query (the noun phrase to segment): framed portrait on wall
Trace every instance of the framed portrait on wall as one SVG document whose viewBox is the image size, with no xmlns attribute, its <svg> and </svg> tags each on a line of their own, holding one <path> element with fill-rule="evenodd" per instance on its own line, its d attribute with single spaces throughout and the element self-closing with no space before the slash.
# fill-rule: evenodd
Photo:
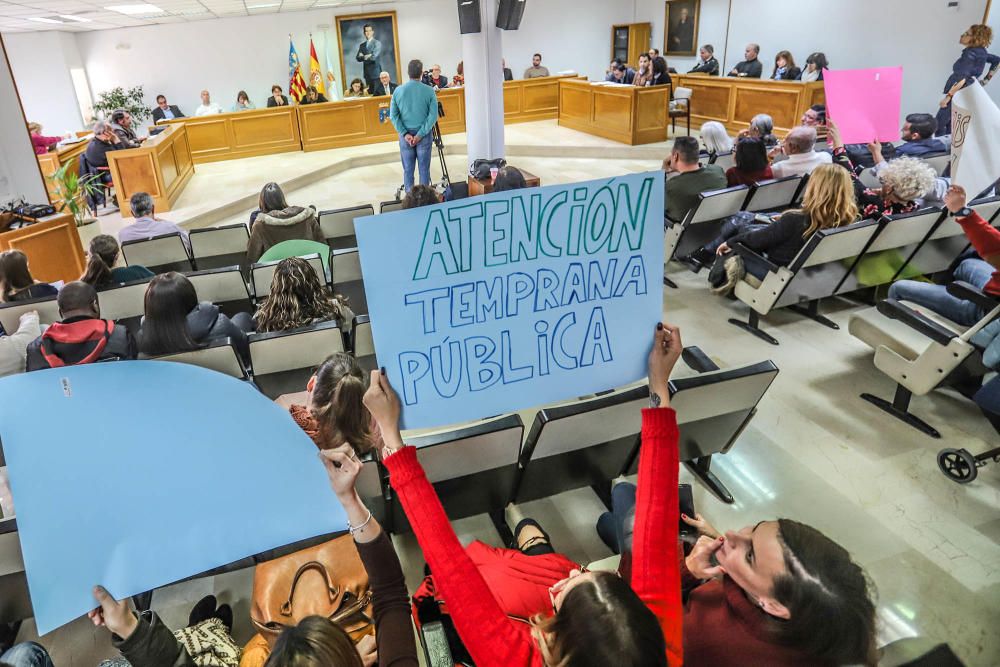
<svg viewBox="0 0 1000 667">
<path fill-rule="evenodd" d="M 382 71 L 388 72 L 393 82 L 400 83 L 402 73 L 399 51 L 397 17 L 395 11 L 336 16 L 338 47 L 341 58 L 341 81 L 345 89 L 350 89 L 353 81 L 358 78 L 363 82 L 369 92 L 373 91 Z"/>
<path fill-rule="evenodd" d="M 667 56 L 694 56 L 698 48 L 698 28 L 700 9 L 700 0 L 666 0 L 665 5 L 664 39 L 663 54 Z"/>
</svg>

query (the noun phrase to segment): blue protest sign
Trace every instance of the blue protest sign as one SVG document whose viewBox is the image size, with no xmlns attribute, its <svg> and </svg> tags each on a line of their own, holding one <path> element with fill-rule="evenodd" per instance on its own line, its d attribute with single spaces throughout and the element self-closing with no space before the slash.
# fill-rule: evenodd
<svg viewBox="0 0 1000 667">
<path fill-rule="evenodd" d="M 355 220 L 376 352 L 404 404 L 404 428 L 423 428 L 481 418 L 617 387 L 644 377 L 651 329 L 661 316 L 663 247 L 663 173 L 653 172 L 565 185 L 509 191 Z"/>
<path fill-rule="evenodd" d="M 0 379 L 0 435 L 7 464 L 27 579 L 39 634 L 44 634 L 94 608 L 91 587 L 101 583 L 118 599 L 171 583 L 264 551 L 318 535 L 346 529 L 347 520 L 329 485 L 314 444 L 284 411 L 247 383 L 194 366 L 156 361 L 125 361 L 46 370 Z"/>
</svg>

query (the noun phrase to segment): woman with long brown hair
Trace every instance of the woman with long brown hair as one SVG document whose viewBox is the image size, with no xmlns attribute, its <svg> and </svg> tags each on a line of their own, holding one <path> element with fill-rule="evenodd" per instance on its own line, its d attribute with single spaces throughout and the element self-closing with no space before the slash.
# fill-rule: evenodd
<svg viewBox="0 0 1000 667">
<path fill-rule="evenodd" d="M 88 249 L 88 261 L 85 272 L 81 277 L 80 281 L 90 284 L 99 290 L 107 286 L 152 278 L 154 274 L 144 266 L 134 265 L 119 267 L 114 267 L 121 251 L 116 239 L 109 235 L 102 234 L 93 238 Z"/>
<path fill-rule="evenodd" d="M 21 301 L 57 295 L 58 291 L 54 286 L 35 280 L 30 273 L 27 256 L 19 250 L 10 250 L 0 253 L 0 302 Z"/>
<path fill-rule="evenodd" d="M 254 318 L 257 332 L 284 331 L 318 322 L 336 320 L 344 332 L 349 331 L 354 314 L 347 305 L 345 298 L 333 295 L 320 281 L 316 273 L 306 260 L 299 257 L 292 257 L 281 260 L 275 269 L 270 293 L 261 304 Z"/>
<path fill-rule="evenodd" d="M 775 59 L 775 63 L 771 78 L 775 80 L 795 80 L 799 78 L 801 74 L 801 69 L 796 66 L 793 55 L 788 50 L 782 50 L 777 53 Z"/>
</svg>

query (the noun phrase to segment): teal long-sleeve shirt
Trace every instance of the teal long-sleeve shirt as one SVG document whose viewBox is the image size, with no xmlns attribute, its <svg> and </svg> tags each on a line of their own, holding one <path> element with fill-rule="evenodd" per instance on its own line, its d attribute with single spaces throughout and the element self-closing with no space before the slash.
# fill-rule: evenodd
<svg viewBox="0 0 1000 667">
<path fill-rule="evenodd" d="M 413 133 L 422 138 L 428 135 L 431 131 L 438 118 L 438 105 L 435 91 L 430 87 L 417 80 L 410 80 L 396 89 L 392 94 L 390 109 L 390 119 L 394 127 L 401 136 L 407 133 Z"/>
</svg>

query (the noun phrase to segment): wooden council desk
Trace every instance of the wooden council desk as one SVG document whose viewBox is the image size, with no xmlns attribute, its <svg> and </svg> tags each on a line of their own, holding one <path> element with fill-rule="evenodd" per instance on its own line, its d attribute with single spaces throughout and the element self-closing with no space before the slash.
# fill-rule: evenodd
<svg viewBox="0 0 1000 667">
<path fill-rule="evenodd" d="M 297 106 L 285 106 L 194 117 L 186 117 L 167 121 L 158 125 L 169 127 L 179 125 L 186 126 L 191 155 L 195 164 L 301 150 Z"/>
<path fill-rule="evenodd" d="M 89 142 L 88 138 L 70 145 L 63 146 L 44 154 L 36 155 L 39 167 L 45 183 L 50 203 L 57 208 L 62 203 L 62 199 L 58 197 L 55 185 L 51 178 L 62 166 L 68 163 L 72 165 L 71 170 L 79 173 L 79 157 L 85 150 Z"/>
<path fill-rule="evenodd" d="M 669 121 L 668 112 L 670 86 L 640 87 L 620 85 L 603 85 L 585 80 L 567 79 L 559 82 L 559 104 L 558 123 L 562 126 L 632 145 L 660 142 L 667 139 Z"/>
<path fill-rule="evenodd" d="M 68 282 L 78 280 L 84 272 L 85 262 L 83 249 L 73 215 L 67 212 L 62 212 L 41 219 L 36 223 L 0 234 L 0 251 L 18 249 L 29 257 L 31 274 L 35 279 L 45 282 L 63 281 Z"/>
<path fill-rule="evenodd" d="M 194 172 L 192 153 L 189 143 L 188 127 L 184 124 L 167 126 L 164 131 L 146 140 L 140 147 L 108 152 L 107 157 L 118 200 L 125 214 L 129 213 L 126 207 L 128 199 L 136 192 L 146 192 L 152 196 L 156 210 L 160 212 L 170 210 Z"/>
<path fill-rule="evenodd" d="M 801 123 L 801 117 L 810 106 L 825 103 L 824 82 L 777 81 L 773 80 L 709 76 L 702 74 L 685 74 L 674 77 L 675 87 L 686 87 L 692 89 L 691 109 L 692 123 L 700 124 L 709 121 L 720 121 L 732 134 L 745 129 L 754 115 L 764 113 L 771 115 L 774 121 L 774 133 L 782 136 Z"/>
<path fill-rule="evenodd" d="M 305 152 L 397 140 L 397 134 L 388 118 L 391 98 L 387 96 L 350 99 L 318 104 L 296 106 L 302 148 Z M 576 75 L 557 76 L 504 82 L 505 124 L 557 118 L 559 106 L 559 81 Z M 466 131 L 465 88 L 447 88 L 436 93 L 445 115 L 438 121 L 442 134 L 462 133 Z"/>
</svg>

